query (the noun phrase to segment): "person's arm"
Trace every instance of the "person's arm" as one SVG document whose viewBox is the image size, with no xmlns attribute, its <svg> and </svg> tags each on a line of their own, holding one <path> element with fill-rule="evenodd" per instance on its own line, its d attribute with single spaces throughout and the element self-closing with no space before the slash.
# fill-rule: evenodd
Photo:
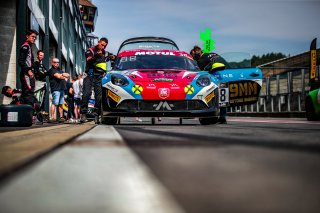
<svg viewBox="0 0 320 213">
<path fill-rule="evenodd" d="M 95 55 L 92 49 L 88 49 L 86 52 L 85 57 L 86 55 L 86 60 L 88 65 L 90 66 L 95 63 L 95 62 L 99 56 L 100 53 L 101 55 L 101 52 L 97 52 Z"/>
<path fill-rule="evenodd" d="M 69 93 L 73 95 L 74 95 L 74 92 L 73 87 L 70 87 L 69 89 Z"/>
<path fill-rule="evenodd" d="M 74 92 L 75 95 L 76 91 L 78 94 L 79 88 L 78 90 L 79 86 L 79 80 L 77 80 L 72 84 L 72 88 Z"/>
<path fill-rule="evenodd" d="M 47 72 L 48 72 L 48 70 L 44 64 L 42 62 L 41 65 L 44 71 Z"/>
<path fill-rule="evenodd" d="M 109 52 L 107 52 L 106 56 L 107 54 L 106 58 L 107 60 L 106 61 L 112 60 L 110 61 L 115 61 L 117 57 L 115 57 L 117 56 Z"/>
<path fill-rule="evenodd" d="M 53 74 L 54 77 L 58 79 L 65 79 L 69 77 L 69 74 L 67 73 L 59 73 L 57 72 Z"/>
</svg>

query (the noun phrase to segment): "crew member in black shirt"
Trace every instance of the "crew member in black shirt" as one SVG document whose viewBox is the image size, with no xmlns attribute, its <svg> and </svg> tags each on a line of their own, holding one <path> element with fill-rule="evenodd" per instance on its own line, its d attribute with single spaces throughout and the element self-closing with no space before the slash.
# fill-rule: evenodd
<svg viewBox="0 0 320 213">
<path fill-rule="evenodd" d="M 52 102 L 50 112 L 50 118 L 51 116 L 50 122 L 54 122 L 55 121 L 56 109 L 57 105 L 59 108 L 59 119 L 56 119 L 60 122 L 64 122 L 63 111 L 62 105 L 64 102 L 64 92 L 66 89 L 66 80 L 69 76 L 69 74 L 60 69 L 59 64 L 59 59 L 57 58 L 53 58 L 52 61 L 52 66 L 49 70 L 49 74 L 50 88 L 52 96 Z"/>
<path fill-rule="evenodd" d="M 48 72 L 44 65 L 43 65 L 42 61 L 44 57 L 44 53 L 42 50 L 38 50 L 37 53 L 37 58 L 35 62 L 33 64 L 33 70 L 35 78 L 35 95 L 41 105 L 40 108 L 43 113 L 47 114 L 47 112 L 44 112 L 44 105 L 47 91 L 46 82 L 46 77 L 48 76 Z"/>
<path fill-rule="evenodd" d="M 193 51 L 191 49 L 192 54 L 193 53 L 193 57 L 197 62 L 198 66 L 199 66 L 200 70 L 210 71 L 211 69 L 212 64 L 217 61 L 220 57 L 218 54 L 214 53 L 203 53 L 202 49 L 198 46 L 194 46 Z M 220 107 L 220 111 L 218 121 L 218 123 L 223 124 L 227 124 L 226 116 L 227 112 L 227 108 L 225 107 Z"/>
</svg>

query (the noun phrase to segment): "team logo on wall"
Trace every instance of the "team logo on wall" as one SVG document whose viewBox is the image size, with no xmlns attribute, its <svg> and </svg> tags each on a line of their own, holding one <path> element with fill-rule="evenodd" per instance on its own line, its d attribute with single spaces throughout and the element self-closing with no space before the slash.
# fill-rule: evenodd
<svg viewBox="0 0 320 213">
<path fill-rule="evenodd" d="M 164 99 L 168 98 L 170 94 L 170 90 L 167 88 L 159 88 L 158 93 L 160 98 Z"/>
</svg>

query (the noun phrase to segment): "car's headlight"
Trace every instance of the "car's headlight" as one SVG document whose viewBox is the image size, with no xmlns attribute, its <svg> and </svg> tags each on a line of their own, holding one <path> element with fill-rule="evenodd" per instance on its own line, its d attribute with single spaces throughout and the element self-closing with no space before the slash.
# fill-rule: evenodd
<svg viewBox="0 0 320 213">
<path fill-rule="evenodd" d="M 111 82 L 115 85 L 120 86 L 127 86 L 129 83 L 125 76 L 124 76 L 120 74 L 112 74 L 111 78 Z"/>
<path fill-rule="evenodd" d="M 197 80 L 196 83 L 198 86 L 205 87 L 210 85 L 211 81 L 210 77 L 206 75 L 204 75 L 200 76 Z"/>
</svg>

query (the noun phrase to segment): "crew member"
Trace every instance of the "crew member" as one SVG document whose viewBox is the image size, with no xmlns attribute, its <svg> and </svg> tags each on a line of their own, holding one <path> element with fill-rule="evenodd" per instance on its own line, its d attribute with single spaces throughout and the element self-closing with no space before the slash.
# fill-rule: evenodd
<svg viewBox="0 0 320 213">
<path fill-rule="evenodd" d="M 32 30 L 27 31 L 26 36 L 26 40 L 23 44 L 20 49 L 18 63 L 21 69 L 20 76 L 21 85 L 22 89 L 21 100 L 22 100 L 24 104 L 28 104 L 32 106 L 35 110 L 37 101 L 34 95 L 35 87 L 35 79 L 34 74 L 32 68 L 34 60 L 34 57 L 32 51 L 32 44 L 34 44 L 36 39 L 37 39 L 38 32 L 35 30 L 30 29 Z"/>
<path fill-rule="evenodd" d="M 4 86 L 2 89 L 2 94 L 6 96 L 7 97 L 8 97 L 12 98 L 12 102 L 11 100 L 10 104 L 14 104 L 18 105 L 21 104 L 20 98 L 21 96 L 21 90 L 17 89 L 13 89 L 9 86 Z"/>
<path fill-rule="evenodd" d="M 105 63 L 109 60 L 114 60 L 116 56 L 104 50 L 108 44 L 108 39 L 104 37 L 99 40 L 97 45 L 89 48 L 86 52 L 86 76 L 83 80 L 83 93 L 81 107 L 81 122 L 87 122 L 88 105 L 92 92 L 92 87 L 94 88 L 95 106 L 95 111 L 99 116 L 101 112 L 102 85 L 101 84 L 102 77 L 105 75 L 105 70 L 98 67 L 102 64 L 100 63 Z"/>
<path fill-rule="evenodd" d="M 219 56 L 218 54 L 214 53 L 203 53 L 202 49 L 198 46 L 194 46 L 193 51 L 191 49 L 190 53 L 193 53 L 193 58 L 196 60 L 198 65 L 201 70 L 205 70 L 207 71 L 211 70 L 212 65 L 216 60 Z M 227 124 L 226 116 L 227 112 L 227 108 L 225 107 L 220 107 L 220 111 L 218 121 L 218 123 L 223 124 Z"/>
<path fill-rule="evenodd" d="M 46 95 L 47 90 L 46 89 L 46 77 L 48 76 L 48 72 L 42 62 L 44 58 L 44 53 L 42 50 L 38 50 L 37 53 L 37 58 L 33 65 L 33 70 L 35 78 L 35 95 L 41 105 L 40 108 L 42 112 L 43 113 L 47 114 L 47 112 L 44 112 L 44 106 Z"/>
</svg>

